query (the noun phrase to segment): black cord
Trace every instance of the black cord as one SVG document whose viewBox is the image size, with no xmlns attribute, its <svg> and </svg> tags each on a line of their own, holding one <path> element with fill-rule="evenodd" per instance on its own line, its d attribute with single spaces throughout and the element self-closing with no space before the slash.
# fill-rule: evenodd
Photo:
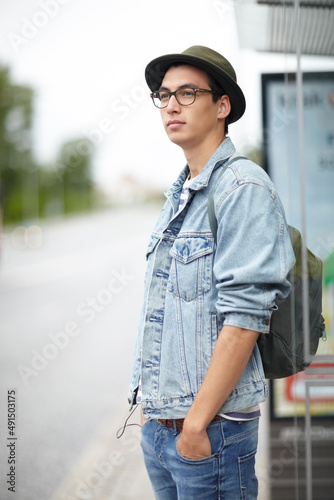
<svg viewBox="0 0 334 500">
<path fill-rule="evenodd" d="M 127 423 L 139 405 L 137 404 L 126 419 L 124 423 L 123 427 L 119 428 L 117 432 L 116 433 L 116 438 L 118 439 L 122 437 L 125 431 L 126 427 L 135 426 L 139 426 L 141 429 L 141 425 L 136 423 L 130 424 Z"/>
</svg>

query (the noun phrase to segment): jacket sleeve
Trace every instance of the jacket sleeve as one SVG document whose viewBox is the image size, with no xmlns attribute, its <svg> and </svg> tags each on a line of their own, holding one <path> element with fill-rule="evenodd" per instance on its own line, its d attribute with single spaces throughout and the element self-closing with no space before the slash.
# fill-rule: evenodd
<svg viewBox="0 0 334 500">
<path fill-rule="evenodd" d="M 215 208 L 218 222 L 217 243 L 214 266 L 214 275 L 217 282 L 218 298 L 216 304 L 217 311 L 224 315 L 224 323 L 268 334 L 272 311 L 276 308 L 275 302 L 277 298 L 284 298 L 290 293 L 290 284 L 287 278 L 288 273 L 294 263 L 294 256 L 283 208 L 275 190 L 256 181 L 256 180 L 245 182 L 235 182 L 219 197 L 215 196 Z"/>
</svg>

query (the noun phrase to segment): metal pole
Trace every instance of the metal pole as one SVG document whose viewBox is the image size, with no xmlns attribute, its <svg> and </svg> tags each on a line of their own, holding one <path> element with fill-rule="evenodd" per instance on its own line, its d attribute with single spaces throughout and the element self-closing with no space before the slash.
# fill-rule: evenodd
<svg viewBox="0 0 334 500">
<path fill-rule="evenodd" d="M 301 43 L 300 16 L 301 12 L 299 0 L 295 0 L 295 14 L 294 19 L 296 38 L 297 71 L 296 75 L 297 91 L 298 132 L 299 160 L 299 166 L 301 190 L 301 222 L 303 239 L 301 248 L 302 266 L 302 295 L 303 317 L 304 351 L 304 355 L 307 360 L 310 356 L 309 329 L 309 319 L 308 310 L 309 306 L 308 299 L 308 276 L 307 259 L 306 236 L 306 211 L 305 188 L 305 168 L 304 145 L 304 126 L 303 103 L 303 78 L 301 66 Z M 310 409 L 308 388 L 307 388 L 305 428 L 306 456 L 306 500 L 312 500 L 312 467 L 311 432 Z"/>
</svg>

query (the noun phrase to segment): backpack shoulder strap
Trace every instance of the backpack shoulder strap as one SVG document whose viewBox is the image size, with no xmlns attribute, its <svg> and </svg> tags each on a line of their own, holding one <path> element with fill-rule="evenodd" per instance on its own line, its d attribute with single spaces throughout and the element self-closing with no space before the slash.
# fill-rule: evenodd
<svg viewBox="0 0 334 500">
<path fill-rule="evenodd" d="M 248 160 L 248 158 L 243 156 L 238 156 L 229 160 L 227 163 L 223 164 L 222 168 L 214 185 L 209 195 L 208 200 L 208 214 L 211 232 L 212 232 L 215 243 L 217 240 L 217 233 L 218 225 L 216 216 L 215 212 L 214 201 L 214 196 L 217 185 L 223 175 L 228 167 L 233 163 L 239 160 L 244 159 Z"/>
</svg>

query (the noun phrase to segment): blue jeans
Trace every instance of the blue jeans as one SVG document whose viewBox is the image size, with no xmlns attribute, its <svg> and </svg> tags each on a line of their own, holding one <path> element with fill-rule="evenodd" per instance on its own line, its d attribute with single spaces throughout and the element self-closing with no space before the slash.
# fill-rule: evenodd
<svg viewBox="0 0 334 500">
<path fill-rule="evenodd" d="M 255 473 L 255 455 L 257 450 L 258 434 L 258 419 L 244 422 L 237 422 L 224 419 L 215 420 L 208 426 L 207 431 L 212 446 L 212 455 L 201 459 L 190 459 L 182 457 L 176 447 L 179 431 L 162 426 L 155 420 L 149 420 L 142 429 L 141 445 L 143 450 L 145 463 L 155 496 L 156 500 L 257 500 L 258 483 Z"/>
</svg>

